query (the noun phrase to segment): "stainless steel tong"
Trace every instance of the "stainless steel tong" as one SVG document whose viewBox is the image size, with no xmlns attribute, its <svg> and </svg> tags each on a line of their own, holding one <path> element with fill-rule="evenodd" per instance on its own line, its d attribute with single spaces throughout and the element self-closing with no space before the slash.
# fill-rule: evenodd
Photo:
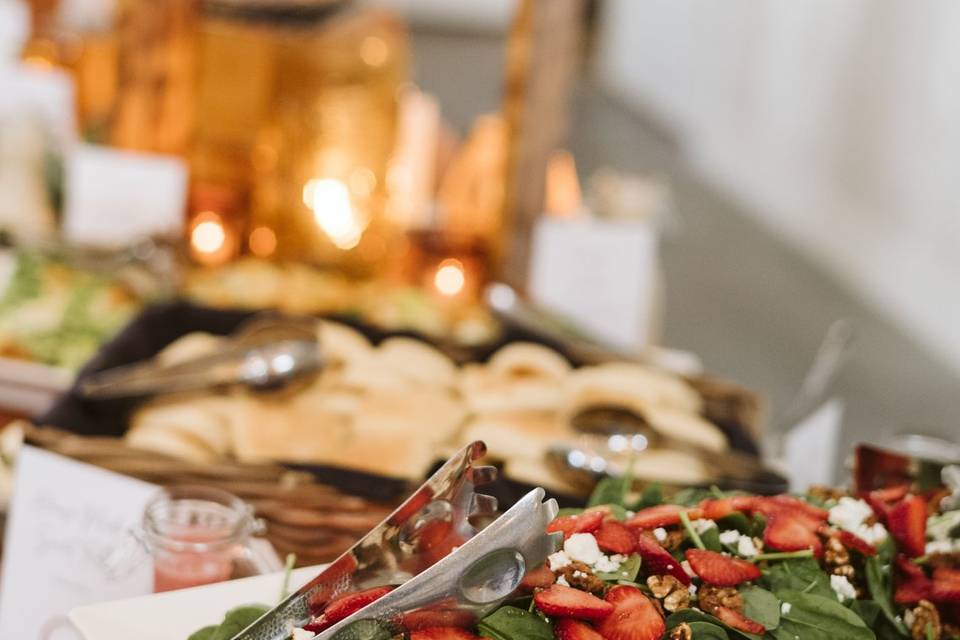
<svg viewBox="0 0 960 640">
<path fill-rule="evenodd" d="M 474 492 L 476 486 L 493 480 L 497 471 L 491 467 L 473 465 L 473 461 L 484 455 L 486 448 L 482 442 L 475 442 L 458 452 L 384 521 L 307 584 L 236 636 L 233 640 L 288 640 L 293 629 L 302 627 L 340 595 L 386 585 L 397 586 L 391 592 L 321 632 L 317 639 L 360 640 L 388 636 L 409 625 L 417 616 L 442 614 L 479 619 L 506 599 L 518 587 L 526 572 L 542 565 L 559 544 L 558 534 L 545 534 L 545 528 L 558 512 L 555 500 L 544 501 L 544 490 L 535 489 L 478 534 L 474 521 L 492 517 L 498 508 L 495 498 Z"/>
<path fill-rule="evenodd" d="M 240 327 L 217 352 L 175 364 L 166 364 L 153 360 L 106 370 L 81 379 L 78 386 L 80 394 L 89 398 L 111 398 L 163 394 L 234 385 L 243 385 L 258 390 L 274 390 L 287 387 L 291 382 L 309 379 L 321 369 L 322 361 L 315 321 L 268 315 L 255 317 Z"/>
</svg>

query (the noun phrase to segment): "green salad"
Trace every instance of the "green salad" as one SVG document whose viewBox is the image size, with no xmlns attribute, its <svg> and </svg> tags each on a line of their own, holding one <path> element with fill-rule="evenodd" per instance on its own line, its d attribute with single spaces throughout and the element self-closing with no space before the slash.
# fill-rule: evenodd
<svg viewBox="0 0 960 640">
<path fill-rule="evenodd" d="M 364 620 L 337 633 L 337 637 L 365 640 L 406 637 L 412 640 L 664 640 L 898 640 L 960 639 L 960 503 L 945 487 L 922 491 L 909 486 L 895 486 L 855 496 L 841 490 L 816 489 L 805 495 L 762 496 L 688 489 L 666 499 L 655 486 L 638 495 L 628 491 L 629 480 L 607 479 L 599 484 L 586 509 L 563 510 L 546 530 L 564 534 L 564 544 L 544 565 L 528 572 L 516 596 L 481 620 L 434 609 L 405 613 L 390 625 Z M 291 632 L 294 640 L 311 638 L 390 591 L 390 585 L 339 595 L 320 605 L 310 623 Z M 226 639 L 238 626 L 221 627 L 211 635 L 195 636 L 192 640 Z"/>
</svg>

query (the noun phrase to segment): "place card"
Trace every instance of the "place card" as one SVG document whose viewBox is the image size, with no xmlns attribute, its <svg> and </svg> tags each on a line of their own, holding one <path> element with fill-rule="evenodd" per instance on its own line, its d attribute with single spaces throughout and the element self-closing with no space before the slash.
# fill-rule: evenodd
<svg viewBox="0 0 960 640">
<path fill-rule="evenodd" d="M 562 315 L 602 342 L 626 351 L 641 352 L 650 342 L 655 326 L 655 316 L 658 264 L 658 235 L 653 225 L 642 222 L 600 220 L 588 217 L 565 219 L 543 217 L 536 224 L 531 252 L 528 289 L 533 302 Z"/>
<path fill-rule="evenodd" d="M 52 140 L 60 149 L 76 140 L 75 97 L 75 87 L 72 77 L 66 72 L 56 69 L 46 68 L 42 69 L 23 64 L 5 64 L 0 61 L 0 120 L 13 120 L 34 119 L 51 135 Z"/>
<path fill-rule="evenodd" d="M 152 563 L 118 562 L 117 551 L 130 547 L 133 542 L 131 531 L 138 526 L 147 503 L 159 489 L 153 485 L 26 445 L 18 455 L 15 488 L 7 523 L 0 580 L 0 637 L 45 640 L 80 640 L 66 616 L 70 609 L 81 605 L 151 593 L 153 585 Z"/>
<path fill-rule="evenodd" d="M 839 398 L 831 398 L 804 418 L 784 434 L 783 455 L 789 478 L 791 491 L 802 492 L 814 485 L 823 485 L 828 486 L 834 484 L 838 445 L 845 407 L 843 400 Z"/>
<path fill-rule="evenodd" d="M 67 240 L 80 244 L 114 248 L 124 246 L 152 235 L 173 236 L 182 233 L 185 214 L 188 174 L 185 163 L 176 157 L 126 151 L 93 145 L 80 144 L 75 146 L 67 158 L 65 193 L 64 232 Z"/>
</svg>

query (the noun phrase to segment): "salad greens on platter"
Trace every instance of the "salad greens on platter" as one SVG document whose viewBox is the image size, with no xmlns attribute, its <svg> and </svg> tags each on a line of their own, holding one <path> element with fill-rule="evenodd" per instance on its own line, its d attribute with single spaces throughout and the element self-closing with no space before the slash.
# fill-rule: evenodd
<svg viewBox="0 0 960 640">
<path fill-rule="evenodd" d="M 684 490 L 666 499 L 656 486 L 635 495 L 628 479 L 605 479 L 597 487 L 586 509 L 564 509 L 546 530 L 564 534 L 564 544 L 543 566 L 529 571 L 516 595 L 483 620 L 463 619 L 454 612 L 419 612 L 413 625 L 404 620 L 400 631 L 369 620 L 350 637 L 422 640 L 748 640 L 960 640 L 960 514 L 945 488 L 920 491 L 904 484 L 855 496 L 838 489 L 816 488 L 804 495 L 760 496 L 711 490 Z M 309 639 L 390 591 L 389 586 L 338 596 L 321 606 L 312 622 L 291 632 L 294 640 Z M 233 610 L 220 626 L 200 630 L 189 640 L 225 640 L 261 609 L 246 607 Z"/>
</svg>

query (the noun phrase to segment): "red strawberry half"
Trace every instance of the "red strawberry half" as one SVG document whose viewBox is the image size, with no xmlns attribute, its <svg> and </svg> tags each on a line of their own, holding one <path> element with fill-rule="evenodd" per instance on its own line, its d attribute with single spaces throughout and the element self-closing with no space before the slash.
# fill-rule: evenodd
<svg viewBox="0 0 960 640">
<path fill-rule="evenodd" d="M 908 496 L 890 510 L 887 516 L 887 521 L 889 530 L 901 551 L 910 557 L 917 557 L 923 555 L 925 550 L 926 526 L 927 515 L 926 510 L 926 504 L 922 497 L 916 496 Z"/>
<path fill-rule="evenodd" d="M 479 637 L 462 628 L 456 627 L 429 627 L 412 631 L 409 636 L 410 640 L 480 640 Z"/>
<path fill-rule="evenodd" d="M 894 595 L 894 600 L 900 604 L 911 604 L 923 599 L 930 599 L 932 590 L 932 582 L 927 577 L 922 568 L 904 556 L 898 555 L 895 562 L 900 575 Z"/>
<path fill-rule="evenodd" d="M 666 629 L 664 619 L 649 599 L 636 587 L 621 585 L 612 588 L 606 595 L 605 600 L 614 607 L 614 611 L 596 626 L 604 640 L 660 640 Z"/>
<path fill-rule="evenodd" d="M 680 523 L 680 513 L 685 511 L 691 520 L 700 518 L 702 514 L 699 508 L 691 509 L 677 505 L 665 504 L 652 507 L 639 511 L 623 523 L 629 527 L 639 529 L 650 529 L 675 525 Z"/>
<path fill-rule="evenodd" d="M 539 610 L 545 614 L 551 616 L 570 617 L 587 620 L 598 620 L 606 617 L 614 610 L 612 605 L 586 592 L 571 587 L 555 584 L 535 594 L 534 601 Z"/>
<path fill-rule="evenodd" d="M 392 590 L 393 586 L 382 586 L 344 595 L 333 600 L 324 608 L 323 613 L 304 626 L 307 631 L 318 633 L 367 606 Z"/>
<path fill-rule="evenodd" d="M 944 568 L 938 568 L 934 570 L 931 594 L 931 599 L 936 602 L 941 603 L 960 604 L 960 570 Z"/>
<path fill-rule="evenodd" d="M 826 521 L 829 515 L 828 511 L 799 498 L 788 495 L 779 495 L 771 497 L 758 499 L 761 504 L 773 505 L 777 508 L 781 508 L 793 511 L 800 511 L 811 518 L 822 521 Z"/>
<path fill-rule="evenodd" d="M 602 550 L 618 554 L 629 555 L 636 549 L 636 535 L 628 528 L 623 524 L 615 520 L 605 520 L 594 535 L 599 546 Z"/>
<path fill-rule="evenodd" d="M 468 610 L 456 609 L 421 609 L 403 614 L 401 621 L 402 626 L 409 631 L 428 628 L 447 627 L 470 627 L 476 623 L 476 616 Z"/>
<path fill-rule="evenodd" d="M 576 533 L 591 533 L 599 529 L 605 517 L 609 514 L 609 510 L 602 508 L 586 510 L 582 514 L 566 516 L 562 516 L 555 519 L 548 525 L 546 530 L 548 533 L 559 532 L 563 533 L 565 539 Z"/>
<path fill-rule="evenodd" d="M 744 632 L 757 635 L 763 635 L 766 630 L 764 626 L 758 622 L 746 617 L 734 610 L 723 606 L 719 606 L 712 612 L 716 617 L 729 627 Z"/>
<path fill-rule="evenodd" d="M 824 525 L 818 529 L 818 533 L 827 537 L 836 538 L 844 547 L 857 551 L 863 555 L 868 556 L 872 556 L 877 554 L 877 550 L 875 546 L 849 531 L 831 528 Z"/>
<path fill-rule="evenodd" d="M 690 577 L 684 570 L 680 564 L 673 556 L 650 537 L 639 535 L 637 539 L 636 551 L 641 555 L 643 569 L 649 575 L 672 575 L 685 585 L 689 585 L 691 581 Z"/>
<path fill-rule="evenodd" d="M 545 565 L 542 566 L 527 573 L 522 580 L 520 584 L 520 589 L 524 591 L 530 592 L 535 589 L 548 587 L 556 582 L 556 575 Z"/>
<path fill-rule="evenodd" d="M 569 618 L 562 618 L 557 621 L 554 626 L 554 635 L 557 640 L 604 640 L 601 635 L 586 623 Z"/>
<path fill-rule="evenodd" d="M 736 586 L 744 582 L 758 579 L 761 575 L 760 569 L 750 562 L 707 550 L 691 549 L 686 551 L 685 555 L 692 569 L 705 583 L 720 586 Z"/>
<path fill-rule="evenodd" d="M 783 510 L 770 514 L 764 533 L 764 546 L 779 551 L 797 551 L 807 549 L 813 549 L 815 555 L 820 556 L 822 549 L 822 543 L 816 533 L 819 524 L 818 520 L 811 522 L 810 518 L 801 512 Z"/>
</svg>

